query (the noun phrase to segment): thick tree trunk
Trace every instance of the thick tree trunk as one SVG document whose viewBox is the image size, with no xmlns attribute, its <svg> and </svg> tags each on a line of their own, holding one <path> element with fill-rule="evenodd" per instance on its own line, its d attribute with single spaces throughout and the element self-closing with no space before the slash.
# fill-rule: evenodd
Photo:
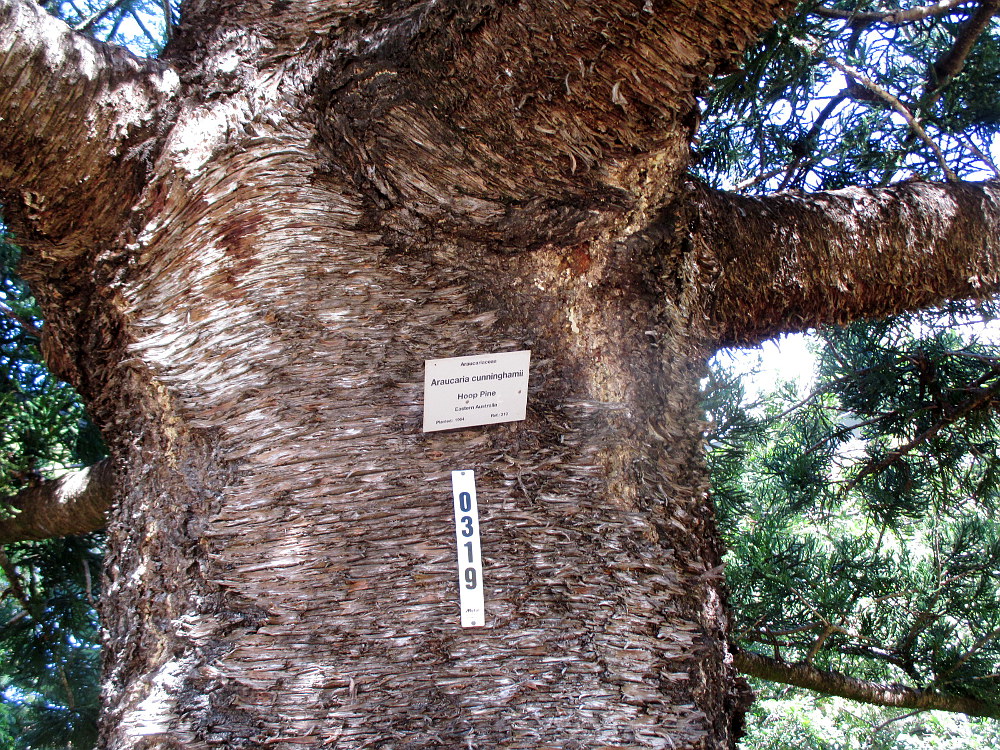
<svg viewBox="0 0 1000 750">
<path fill-rule="evenodd" d="M 17 160 L 0 156 L 14 219 L 27 243 L 25 270 L 49 317 L 49 352 L 81 389 L 111 446 L 120 487 L 109 527 L 103 740 L 105 748 L 255 747 L 712 748 L 730 745 L 743 698 L 726 645 L 720 562 L 702 455 L 698 384 L 706 354 L 746 316 L 731 300 L 757 303 L 756 275 L 720 274 L 728 245 L 707 246 L 681 184 L 701 79 L 726 64 L 786 2 L 612 2 L 583 6 L 443 2 L 357 6 L 190 2 L 169 65 L 133 68 L 119 104 L 155 112 L 130 134 L 141 142 L 119 161 L 94 165 L 122 221 L 97 221 L 91 245 L 71 230 L 111 210 L 98 200 L 63 225 L 36 217 L 26 195 L 66 190 L 65 176 L 48 157 L 25 183 Z M 423 363 L 426 359 L 522 349 L 533 351 L 528 416 L 523 422 L 435 433 L 421 433 Z M 449 476 L 457 468 L 477 472 L 485 564 L 487 628 L 460 628 Z M 27 123 L 32 107 L 0 90 L 0 116 Z M 89 140 L 42 133 L 43 152 L 88 148 Z M 0 75 L 25 63 L 20 44 L 0 58 Z M 99 155 L 120 144 L 103 125 L 94 138 Z M 96 79 L 109 89 L 122 85 L 111 64 Z M 75 86 L 53 94 L 75 107 Z"/>
<path fill-rule="evenodd" d="M 163 423 L 133 427 L 158 445 L 159 458 L 132 449 L 128 493 L 114 514 L 107 625 L 111 663 L 105 742 L 112 747 L 134 746 L 143 736 L 185 747 L 319 744 L 514 748 L 720 746 L 728 743 L 734 672 L 726 654 L 719 568 L 701 454 L 697 382 L 705 355 L 677 306 L 664 306 L 649 290 L 651 254 L 599 237 L 572 250 L 550 246 L 512 257 L 469 243 L 437 242 L 390 249 L 363 226 L 367 202 L 336 177 L 317 177 L 310 132 L 286 125 L 226 163 L 189 172 L 183 186 L 150 194 L 160 208 L 143 240 L 136 279 L 120 288 L 130 335 L 128 377 L 116 382 L 122 404 L 140 397 L 131 389 L 162 384 Z M 527 421 L 427 435 L 420 432 L 423 362 L 430 358 L 525 348 L 534 352 Z M 476 470 L 482 517 L 488 628 L 459 628 L 449 474 L 454 469 Z"/>
</svg>

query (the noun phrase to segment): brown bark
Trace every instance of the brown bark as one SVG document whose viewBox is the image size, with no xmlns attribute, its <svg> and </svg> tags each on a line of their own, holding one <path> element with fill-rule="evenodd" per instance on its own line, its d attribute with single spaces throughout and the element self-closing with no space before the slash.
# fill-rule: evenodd
<svg viewBox="0 0 1000 750">
<path fill-rule="evenodd" d="M 692 231 L 705 256 L 707 311 L 715 335 L 721 344 L 752 344 L 775 334 L 929 307 L 951 298 L 982 298 L 994 293 L 1000 281 L 1000 187 L 995 183 L 942 184 L 910 182 L 873 190 L 854 188 L 819 194 L 790 193 L 758 198 L 695 189 Z"/>
<path fill-rule="evenodd" d="M 903 709 L 934 710 L 962 713 L 972 716 L 1000 718 L 1000 708 L 995 704 L 985 703 L 972 698 L 920 690 L 897 684 L 878 684 L 854 678 L 835 671 L 822 670 L 805 663 L 791 664 L 755 653 L 737 650 L 734 654 L 735 665 L 745 674 L 767 680 L 809 689 L 828 695 L 835 695 L 863 703 Z"/>
<path fill-rule="evenodd" d="M 201 502 L 135 490 L 118 508 L 110 533 L 129 549 L 111 556 L 110 653 L 134 655 L 110 677 L 107 743 L 131 747 L 146 737 L 187 747 L 272 741 L 290 747 L 332 741 L 355 748 L 397 737 L 415 747 L 472 745 L 511 748 L 602 745 L 614 747 L 715 746 L 726 744 L 732 672 L 724 651 L 715 546 L 700 455 L 697 381 L 703 354 L 673 313 L 648 294 L 645 269 L 654 259 L 599 235 L 567 254 L 557 245 L 512 258 L 459 238 L 428 245 L 401 224 L 359 232 L 370 204 L 338 176 L 317 177 L 309 129 L 294 122 L 240 147 L 236 158 L 186 174 L 162 200 L 133 282 L 121 291 L 130 333 L 129 354 L 167 392 L 175 431 L 164 450 L 187 457 L 210 445 L 204 465 L 182 472 Z M 513 348 L 535 352 L 531 416 L 523 423 L 424 436 L 419 429 L 423 361 L 427 358 Z M 475 468 L 480 479 L 490 628 L 470 631 L 457 628 L 447 472 Z M 191 559 L 198 562 L 198 594 L 161 602 L 161 582 L 135 572 L 157 567 L 170 586 L 190 578 Z M 379 236 L 392 228 L 392 248 Z"/>
<path fill-rule="evenodd" d="M 18 541 L 35 540 L 101 531 L 105 525 L 105 514 L 112 502 L 113 488 L 111 462 L 105 459 L 94 466 L 74 471 L 55 480 L 47 480 L 24 489 L 14 496 L 3 499 L 0 514 L 0 545 Z"/>
<path fill-rule="evenodd" d="M 951 48 L 934 63 L 932 70 L 932 78 L 925 88 L 925 96 L 938 98 L 942 91 L 963 69 L 967 58 L 977 40 L 1000 10 L 1000 0 L 980 0 L 976 8 L 959 28 Z"/>
<path fill-rule="evenodd" d="M 705 226 L 679 221 L 690 201 L 679 185 L 696 116 L 695 94 L 705 75 L 733 58 L 785 3 L 736 2 L 564 5 L 471 3 L 261 5 L 245 2 L 191 3 L 166 58 L 186 84 L 152 105 L 154 164 L 117 193 L 106 186 L 113 164 L 93 178 L 128 208 L 129 221 L 109 228 L 100 200 L 82 208 L 77 222 L 99 234 L 94 251 L 56 274 L 40 222 L 25 205 L 12 209 L 26 236 L 26 270 L 59 338 L 50 348 L 79 387 L 122 469 L 109 525 L 103 742 L 108 748 L 306 747 L 337 743 L 338 747 L 724 747 L 742 699 L 726 644 L 718 550 L 702 453 L 698 383 L 708 351 L 744 317 L 719 289 L 752 305 L 761 280 L 751 273 L 715 276 L 728 251 Z M 534 352 L 528 418 L 523 422 L 438 433 L 419 432 L 424 359 L 524 348 Z M 458 624 L 448 472 L 474 468 L 479 482 L 489 628 L 462 630 Z M 799 318 L 792 312 L 768 312 L 761 329 Z M 74 236 L 64 216 L 43 226 Z M 752 262 L 774 263 L 767 244 Z"/>
<path fill-rule="evenodd" d="M 64 265 L 106 237 L 107 233 L 117 234 L 126 219 L 129 206 L 155 153 L 154 132 L 167 101 L 178 83 L 176 75 L 160 62 L 139 59 L 121 47 L 99 43 L 72 31 L 33 2 L 0 2 L 0 35 L 5 47 L 0 58 L 0 188 L 5 209 L 15 219 L 22 213 L 31 219 L 19 227 L 36 235 L 35 252 L 45 252 L 51 262 Z"/>
</svg>

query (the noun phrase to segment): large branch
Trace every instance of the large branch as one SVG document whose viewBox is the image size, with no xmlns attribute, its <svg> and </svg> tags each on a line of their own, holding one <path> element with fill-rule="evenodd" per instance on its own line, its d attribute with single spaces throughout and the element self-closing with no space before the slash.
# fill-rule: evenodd
<svg viewBox="0 0 1000 750">
<path fill-rule="evenodd" d="M 0 545 L 20 541 L 37 540 L 93 532 L 104 528 L 106 511 L 112 502 L 113 488 L 111 462 L 107 458 L 93 466 L 73 472 L 55 480 L 49 480 L 23 490 L 13 497 L 0 500 Z"/>
<path fill-rule="evenodd" d="M 930 307 L 948 299 L 981 298 L 994 294 L 1000 284 L 1000 183 L 906 183 L 875 190 L 855 188 L 816 194 L 781 194 L 760 198 L 694 188 L 698 212 L 691 222 L 692 235 L 701 245 L 715 279 L 706 286 L 706 312 L 719 345 L 750 344 L 776 334 Z"/>
<path fill-rule="evenodd" d="M 919 690 L 896 684 L 879 684 L 853 678 L 838 672 L 821 670 L 804 663 L 791 664 L 758 654 L 744 651 L 735 651 L 734 662 L 738 670 L 745 674 L 774 682 L 778 682 L 870 704 L 904 709 L 937 710 L 962 713 L 972 716 L 1000 718 L 1000 706 L 962 696 Z"/>
<path fill-rule="evenodd" d="M 156 145 L 156 129 L 163 105 L 180 86 L 177 77 L 164 63 L 138 58 L 120 47 L 100 43 L 76 33 L 29 0 L 0 0 L 0 192 L 8 218 L 16 218 L 22 231 L 47 241 L 48 250 L 58 262 L 91 247 L 101 235 L 115 227 L 129 206 Z"/>
</svg>

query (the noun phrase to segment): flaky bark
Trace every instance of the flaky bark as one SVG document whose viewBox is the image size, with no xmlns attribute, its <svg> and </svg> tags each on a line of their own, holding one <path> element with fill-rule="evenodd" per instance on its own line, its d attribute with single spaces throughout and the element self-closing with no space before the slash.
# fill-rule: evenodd
<svg viewBox="0 0 1000 750">
<path fill-rule="evenodd" d="M 174 110 L 173 99 L 180 85 L 176 73 L 161 62 L 140 59 L 120 47 L 100 43 L 73 32 L 34 2 L 0 0 L 0 194 L 5 224 L 14 231 L 18 243 L 28 249 L 22 271 L 45 306 L 61 310 L 59 315 L 50 315 L 42 337 L 42 348 L 54 373 L 77 382 L 89 377 L 92 361 L 88 350 L 105 347 L 89 307 L 108 290 L 96 287 L 95 258 L 127 242 L 130 212 L 163 139 L 160 131 Z"/>
<path fill-rule="evenodd" d="M 106 511 L 111 505 L 113 493 L 111 461 L 105 460 L 93 466 L 77 470 L 55 480 L 48 480 L 24 489 L 15 496 L 3 499 L 0 514 L 0 545 L 18 541 L 35 540 L 93 532 L 104 528 Z"/>
<path fill-rule="evenodd" d="M 758 198 L 696 189 L 692 231 L 706 256 L 706 313 L 720 344 L 752 344 L 775 334 L 929 307 L 951 298 L 982 298 L 996 292 L 1000 278 L 1000 187 L 995 183 L 971 184 L 942 184 L 909 182 L 882 189 L 851 188 L 820 194 L 781 194 Z"/>
<path fill-rule="evenodd" d="M 963 713 L 972 716 L 1000 718 L 1000 707 L 971 698 L 915 689 L 899 684 L 880 684 L 858 679 L 835 671 L 821 670 L 804 662 L 791 664 L 751 652 L 738 651 L 734 653 L 734 663 L 745 674 L 763 679 L 816 691 L 828 695 L 835 695 L 864 703 L 902 709 L 935 710 Z"/>
<path fill-rule="evenodd" d="M 93 198 L 75 221 L 97 235 L 95 249 L 70 268 L 55 268 L 52 249 L 78 237 L 52 182 L 42 215 L 21 202 L 11 210 L 25 230 L 26 267 L 58 340 L 49 349 L 80 388 L 122 471 L 109 528 L 103 745 L 110 748 L 369 746 L 716 748 L 730 744 L 741 698 L 726 643 L 719 554 L 702 453 L 698 381 L 717 338 L 754 312 L 758 292 L 783 306 L 792 295 L 770 292 L 752 271 L 724 276 L 732 246 L 686 218 L 692 200 L 681 188 L 700 84 L 788 4 L 745 1 L 577 4 L 465 2 L 260 4 L 191 2 L 165 59 L 185 82 L 139 118 L 162 126 L 145 142 L 156 159 L 119 193 L 111 188 L 119 163 L 95 163 Z M 524 348 L 534 352 L 528 418 L 523 422 L 432 434 L 420 433 L 422 362 L 432 358 Z M 458 627 L 448 475 L 461 467 L 478 472 L 489 628 Z M 106 201 L 128 193 L 128 222 L 105 220 Z M 759 235 L 748 237 L 750 264 L 776 263 Z M 795 306 L 769 315 L 761 330 L 799 316 Z M 41 128 L 42 153 L 59 151 L 60 136 Z M 24 129 L 8 136 L 26 148 Z"/>
<path fill-rule="evenodd" d="M 32 218 L 20 227 L 35 234 L 54 263 L 66 263 L 92 248 L 110 232 L 117 234 L 155 153 L 154 132 L 160 112 L 179 84 L 176 75 L 161 63 L 140 59 L 118 46 L 103 44 L 73 32 L 36 3 L 1 0 L 0 7 L 0 122 L 0 195 L 9 215 L 16 218 L 21 211 Z"/>
</svg>

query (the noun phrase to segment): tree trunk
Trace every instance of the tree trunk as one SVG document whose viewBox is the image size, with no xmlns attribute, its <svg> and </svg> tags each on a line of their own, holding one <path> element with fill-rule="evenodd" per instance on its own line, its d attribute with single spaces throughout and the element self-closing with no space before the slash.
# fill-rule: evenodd
<svg viewBox="0 0 1000 750">
<path fill-rule="evenodd" d="M 706 352 L 689 334 L 682 304 L 666 305 L 649 291 L 653 252 L 597 235 L 571 249 L 548 245 L 513 257 L 470 242 L 439 241 L 388 248 L 382 235 L 406 235 L 400 224 L 365 232 L 367 202 L 339 177 L 316 175 L 318 155 L 310 134 L 285 125 L 219 166 L 201 165 L 179 187 L 153 190 L 147 200 L 160 206 L 140 244 L 137 269 L 120 288 L 118 313 L 129 332 L 128 354 L 109 384 L 117 405 L 158 397 L 128 429 L 125 496 L 114 513 L 105 627 L 109 630 L 106 741 L 110 747 L 134 746 L 142 736 L 184 747 L 338 743 L 345 747 L 643 747 L 722 746 L 728 742 L 734 675 L 725 645 L 719 565 L 701 453 L 697 384 Z M 524 422 L 437 433 L 420 432 L 425 359 L 517 349 L 532 350 L 529 414 Z M 459 628 L 449 471 L 476 471 L 482 517 L 488 627 Z"/>
<path fill-rule="evenodd" d="M 46 157 L 35 162 L 0 157 L 10 219 L 27 248 L 24 270 L 46 311 L 48 355 L 80 388 L 111 447 L 120 486 L 108 529 L 104 748 L 254 747 L 715 748 L 732 744 L 745 697 L 728 654 L 719 549 L 707 492 L 698 386 L 706 357 L 721 337 L 749 338 L 746 314 L 757 302 L 759 277 L 728 266 L 731 244 L 707 242 L 697 216 L 715 203 L 681 185 L 703 78 L 734 57 L 787 3 L 610 2 L 584 7 L 447 2 L 361 7 L 189 3 L 183 27 L 161 63 L 107 64 L 91 80 L 100 92 L 118 92 L 118 112 L 150 111 L 129 129 L 96 104 L 99 127 L 42 133 L 30 144 Z M 426 359 L 523 349 L 533 351 L 527 417 L 523 422 L 421 433 L 422 383 Z M 482 525 L 487 627 L 460 628 L 449 472 L 475 470 Z M 56 165 L 67 149 L 119 155 L 96 163 L 105 196 L 131 195 L 110 207 L 100 202 L 54 224 L 37 198 L 76 188 L 77 177 Z M 24 44 L 0 56 L 0 122 L 31 123 L 36 103 L 18 94 L 16 71 L 47 55 Z M 847 242 L 810 281 L 833 290 L 837 262 L 853 263 L 858 250 Z M 66 108 L 82 106 L 75 86 L 51 85 Z M 777 309 L 761 328 L 799 321 L 798 312 Z M 35 17 L 16 0 L 0 0 L 18 18 Z M 11 35 L 8 12 L 0 14 L 0 38 Z M 27 40 L 37 19 L 14 27 Z M 739 305 L 741 283 L 754 295 Z M 25 149 L 23 132 L 7 137 Z"/>
</svg>

